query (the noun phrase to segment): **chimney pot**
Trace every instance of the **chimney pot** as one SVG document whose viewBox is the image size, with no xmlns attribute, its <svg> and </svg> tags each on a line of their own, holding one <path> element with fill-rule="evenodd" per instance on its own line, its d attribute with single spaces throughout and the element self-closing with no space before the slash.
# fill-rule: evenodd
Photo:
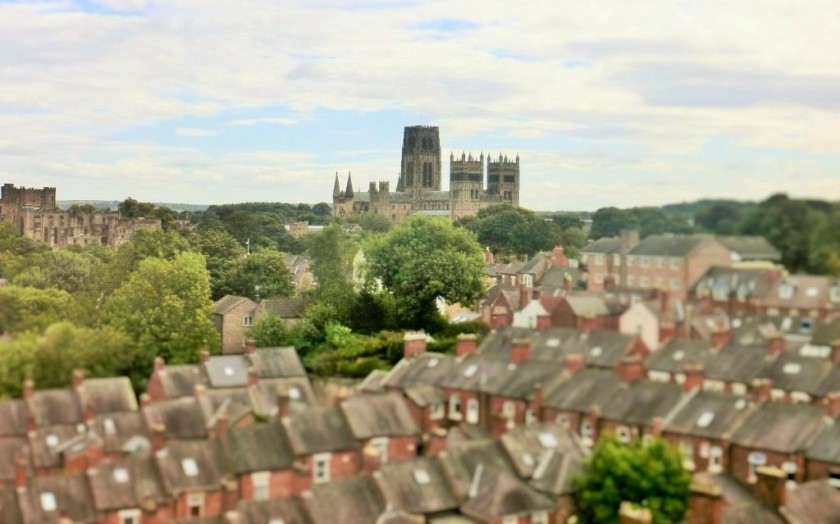
<svg viewBox="0 0 840 524">
<path fill-rule="evenodd" d="M 427 342 L 426 339 L 426 334 L 423 332 L 407 332 L 404 336 L 404 358 L 409 359 L 414 357 L 426 351 Z"/>
<path fill-rule="evenodd" d="M 565 368 L 569 373 L 573 374 L 585 367 L 585 357 L 581 354 L 570 354 L 566 355 L 564 360 Z"/>
<path fill-rule="evenodd" d="M 81 388 L 84 383 L 84 371 L 81 369 L 74 369 L 72 374 L 73 386 L 76 389 Z"/>
<path fill-rule="evenodd" d="M 477 338 L 475 334 L 460 334 L 457 336 L 456 349 L 456 355 L 459 359 L 475 353 L 477 349 Z"/>
<path fill-rule="evenodd" d="M 206 350 L 202 350 L 200 354 L 200 361 L 203 365 L 205 363 L 209 360 L 210 356 L 210 352 Z"/>
<path fill-rule="evenodd" d="M 154 358 L 154 371 L 157 372 L 163 371 L 165 368 L 165 360 L 161 357 L 159 356 Z"/>
<path fill-rule="evenodd" d="M 768 466 L 760 466 L 756 468 L 756 482 L 754 486 L 754 494 L 757 500 L 771 509 L 776 510 L 785 505 L 786 499 L 786 492 L 787 474 L 779 468 Z"/>
<path fill-rule="evenodd" d="M 28 399 L 33 397 L 35 392 L 35 384 L 33 380 L 28 377 L 24 382 L 24 399 Z"/>
<path fill-rule="evenodd" d="M 511 363 L 516 364 L 526 359 L 530 358 L 531 346 L 531 339 L 517 339 L 513 341 L 511 351 Z"/>
<path fill-rule="evenodd" d="M 251 355 L 253 355 L 256 351 L 256 342 L 254 338 L 248 338 L 245 345 L 246 353 L 246 354 Z"/>
</svg>

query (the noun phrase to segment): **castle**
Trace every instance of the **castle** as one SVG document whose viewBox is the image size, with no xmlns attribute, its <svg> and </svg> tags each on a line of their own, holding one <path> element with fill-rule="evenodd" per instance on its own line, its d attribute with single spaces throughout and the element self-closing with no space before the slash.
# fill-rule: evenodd
<svg viewBox="0 0 840 524">
<path fill-rule="evenodd" d="M 58 208 L 56 202 L 56 187 L 45 187 L 41 189 L 18 187 L 6 182 L 0 189 L 0 223 L 10 223 L 25 237 L 46 243 L 53 248 L 60 248 L 75 244 L 83 245 L 94 244 L 117 246 L 131 238 L 137 230 L 144 229 L 154 230 L 161 227 L 160 220 L 144 219 L 129 219 L 121 217 L 118 213 L 63 211 Z"/>
<path fill-rule="evenodd" d="M 519 207 L 520 163 L 518 154 L 514 161 L 501 154 L 494 160 L 488 155 L 486 164 L 487 182 L 485 187 L 485 157 L 482 152 L 478 157 L 464 153 L 459 158 L 450 153 L 450 171 L 449 190 L 441 190 L 441 154 L 439 128 L 435 126 L 412 126 L 405 128 L 402 150 L 401 170 L 395 191 L 391 192 L 388 181 L 371 182 L 367 192 L 354 191 L 350 174 L 347 179 L 345 190 L 341 191 L 337 173 L 333 191 L 333 215 L 339 217 L 351 217 L 371 213 L 384 215 L 397 224 L 411 214 L 423 214 L 447 216 L 453 219 L 474 215 L 481 209 L 496 204 L 507 204 Z"/>
</svg>

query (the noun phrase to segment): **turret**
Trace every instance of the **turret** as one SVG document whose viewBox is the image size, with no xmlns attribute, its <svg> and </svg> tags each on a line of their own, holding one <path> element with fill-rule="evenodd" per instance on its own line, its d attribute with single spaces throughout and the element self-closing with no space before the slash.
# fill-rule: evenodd
<svg viewBox="0 0 840 524">
<path fill-rule="evenodd" d="M 348 177 L 346 187 L 344 194 L 345 198 L 352 198 L 354 197 L 354 193 L 352 185 L 351 176 L 350 172 L 348 172 Z"/>
<path fill-rule="evenodd" d="M 334 187 L 333 194 L 333 198 L 337 198 L 342 195 L 341 194 L 339 181 L 338 172 L 336 172 L 335 177 Z"/>
</svg>

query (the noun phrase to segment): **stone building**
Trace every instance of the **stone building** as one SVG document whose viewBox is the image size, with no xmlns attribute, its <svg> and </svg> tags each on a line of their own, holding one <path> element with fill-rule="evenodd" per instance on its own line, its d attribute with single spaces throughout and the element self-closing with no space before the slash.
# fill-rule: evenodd
<svg viewBox="0 0 840 524">
<path fill-rule="evenodd" d="M 143 218 L 131 219 L 121 217 L 118 213 L 65 211 L 58 208 L 56 204 L 56 188 L 47 187 L 40 189 L 17 187 L 10 183 L 5 183 L 0 191 L 0 223 L 11 223 L 25 237 L 48 244 L 53 248 L 60 248 L 75 244 L 83 245 L 94 244 L 117 246 L 130 239 L 140 229 L 152 230 L 160 229 L 160 220 Z"/>
<path fill-rule="evenodd" d="M 505 203 L 515 207 L 519 207 L 520 163 L 518 155 L 513 160 L 502 154 L 496 159 L 481 154 L 477 157 L 463 152 L 459 158 L 450 153 L 450 169 L 449 190 L 443 190 L 439 128 L 435 126 L 412 126 L 405 128 L 404 133 L 400 174 L 395 191 L 391 192 L 389 181 L 371 182 L 367 191 L 354 190 L 350 174 L 342 192 L 337 173 L 333 191 L 333 213 L 339 217 L 351 217 L 368 213 L 381 214 L 398 223 L 413 214 L 425 214 L 447 216 L 453 219 L 476 214 L 479 209 L 495 204 Z"/>
</svg>

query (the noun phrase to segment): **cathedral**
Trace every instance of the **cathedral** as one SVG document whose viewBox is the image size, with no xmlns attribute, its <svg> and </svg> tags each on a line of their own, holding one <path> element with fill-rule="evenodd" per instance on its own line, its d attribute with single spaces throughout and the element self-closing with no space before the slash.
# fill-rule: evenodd
<svg viewBox="0 0 840 524">
<path fill-rule="evenodd" d="M 368 213 L 383 214 L 397 224 L 412 214 L 421 214 L 445 216 L 455 219 L 476 214 L 479 209 L 496 204 L 508 204 L 515 207 L 519 206 L 520 164 L 519 157 L 509 160 L 504 154 L 495 159 L 481 155 L 477 157 L 463 152 L 459 158 L 450 153 L 449 190 L 442 190 L 441 155 L 439 128 L 435 126 L 411 126 L 404 129 L 400 175 L 395 190 L 391 191 L 389 181 L 371 182 L 368 190 L 354 189 L 349 173 L 344 191 L 342 191 L 337 173 L 333 193 L 333 214 L 338 217 L 352 217 Z"/>
</svg>

